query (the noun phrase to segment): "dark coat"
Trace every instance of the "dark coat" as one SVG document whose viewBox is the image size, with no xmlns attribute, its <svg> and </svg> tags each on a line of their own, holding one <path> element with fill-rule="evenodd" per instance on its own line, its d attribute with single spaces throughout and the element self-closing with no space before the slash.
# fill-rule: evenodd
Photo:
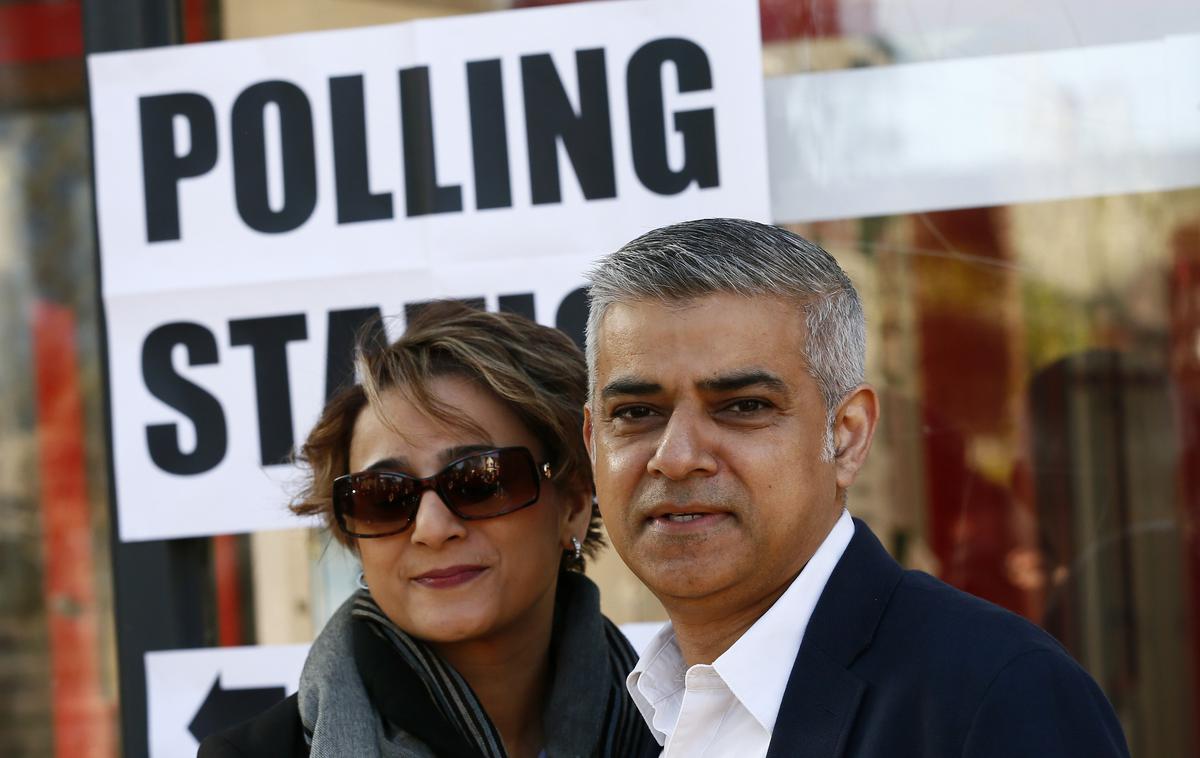
<svg viewBox="0 0 1200 758">
<path fill-rule="evenodd" d="M 198 758 L 245 758 L 271 755 L 280 758 L 309 758 L 309 749 L 303 734 L 296 694 L 292 695 L 247 722 L 206 738 L 200 746 Z"/>
<path fill-rule="evenodd" d="M 807 628 L 782 701 L 767 758 L 836 758 L 843 756 L 903 758 L 1007 758 L 1015 756 L 1102 758 L 1129 755 L 1123 733 L 1108 700 L 1088 674 L 1047 633 L 1021 617 L 958 590 L 924 573 L 903 570 L 886 552 L 864 523 L 856 519 L 854 536 L 826 585 Z"/>
</svg>

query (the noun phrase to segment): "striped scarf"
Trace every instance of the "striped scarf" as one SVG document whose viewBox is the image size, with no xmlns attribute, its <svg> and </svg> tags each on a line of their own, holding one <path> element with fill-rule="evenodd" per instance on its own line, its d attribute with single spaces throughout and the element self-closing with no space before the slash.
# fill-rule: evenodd
<svg viewBox="0 0 1200 758">
<path fill-rule="evenodd" d="M 546 755 L 550 758 L 621 758 L 656 755 L 660 751 L 624 686 L 626 677 L 638 658 L 620 630 L 600 614 L 596 586 L 580 574 L 567 572 L 560 576 L 552 647 L 553 680 L 543 719 Z M 423 741 L 437 756 L 507 758 L 501 736 L 463 677 L 426 644 L 410 636 L 390 621 L 367 592 L 359 592 L 353 599 L 351 614 L 357 622 L 353 627 L 355 657 L 362 680 L 386 723 Z"/>
</svg>

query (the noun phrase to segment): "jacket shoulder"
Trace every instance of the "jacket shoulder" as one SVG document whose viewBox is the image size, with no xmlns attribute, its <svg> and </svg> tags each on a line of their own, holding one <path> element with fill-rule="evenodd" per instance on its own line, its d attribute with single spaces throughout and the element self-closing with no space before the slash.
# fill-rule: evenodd
<svg viewBox="0 0 1200 758">
<path fill-rule="evenodd" d="M 851 669 L 866 682 L 872 693 L 857 745 L 869 755 L 875 747 L 915 738 L 923 755 L 960 755 L 991 758 L 1010 755 L 1129 756 L 1120 725 L 1103 691 L 1055 638 L 1026 619 L 921 572 L 905 570 L 886 608 L 872 643 Z M 913 723 L 925 725 L 918 735 L 909 734 Z"/>
<path fill-rule="evenodd" d="M 1061 654 L 1069 660 L 1069 655 L 1056 639 L 1032 622 L 1002 607 L 957 589 L 925 572 L 906 570 L 903 574 L 885 614 L 884 621 L 889 628 L 901 623 L 905 628 L 918 629 L 923 633 L 911 638 L 913 642 L 942 658 L 957 658 L 960 664 L 973 660 L 995 672 L 1015 658 L 1029 652 L 1038 651 Z"/>
<path fill-rule="evenodd" d="M 1067 689 L 1081 693 L 1094 687 L 1091 678 L 1054 637 L 1025 618 L 992 603 L 956 589 L 923 572 L 905 571 L 882 617 L 873 642 L 852 668 L 875 686 L 877 692 L 903 698 L 919 695 L 919 702 L 968 718 L 985 698 L 996 695 L 997 687 L 1018 681 L 1012 676 L 1032 664 L 1063 682 L 1071 682 Z"/>
<path fill-rule="evenodd" d="M 307 743 L 303 736 L 303 728 L 299 714 L 297 695 L 293 694 L 260 714 L 240 724 L 208 737 L 201 743 L 197 758 L 255 758 L 259 756 L 276 758 L 305 757 L 309 754 Z"/>
</svg>

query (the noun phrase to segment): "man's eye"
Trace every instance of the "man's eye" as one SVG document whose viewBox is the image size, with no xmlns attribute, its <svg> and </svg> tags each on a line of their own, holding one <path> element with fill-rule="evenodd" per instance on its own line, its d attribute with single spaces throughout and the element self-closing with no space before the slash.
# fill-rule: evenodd
<svg viewBox="0 0 1200 758">
<path fill-rule="evenodd" d="M 727 405 L 725 409 L 736 414 L 750 414 L 759 412 L 767 409 L 771 406 L 765 401 L 756 399 L 741 399 Z"/>
<path fill-rule="evenodd" d="M 611 415 L 613 419 L 626 420 L 637 420 L 647 418 L 653 415 L 653 409 L 643 405 L 633 405 L 620 407 L 614 410 Z"/>
</svg>

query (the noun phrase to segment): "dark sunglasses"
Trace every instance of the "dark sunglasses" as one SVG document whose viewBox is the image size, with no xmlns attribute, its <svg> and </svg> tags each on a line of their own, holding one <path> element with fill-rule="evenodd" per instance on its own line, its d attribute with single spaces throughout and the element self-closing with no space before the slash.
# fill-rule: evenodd
<svg viewBox="0 0 1200 758">
<path fill-rule="evenodd" d="M 457 459 L 432 476 L 421 478 L 391 471 L 366 471 L 340 476 L 333 481 L 333 508 L 338 527 L 347 535 L 358 538 L 384 537 L 404 531 L 414 520 L 424 491 L 433 490 L 452 513 L 463 520 L 477 520 L 501 516 L 532 505 L 540 498 L 540 479 L 550 479 L 552 474 L 549 462 L 536 465 L 530 451 L 523 447 L 506 447 L 473 454 Z"/>
</svg>

